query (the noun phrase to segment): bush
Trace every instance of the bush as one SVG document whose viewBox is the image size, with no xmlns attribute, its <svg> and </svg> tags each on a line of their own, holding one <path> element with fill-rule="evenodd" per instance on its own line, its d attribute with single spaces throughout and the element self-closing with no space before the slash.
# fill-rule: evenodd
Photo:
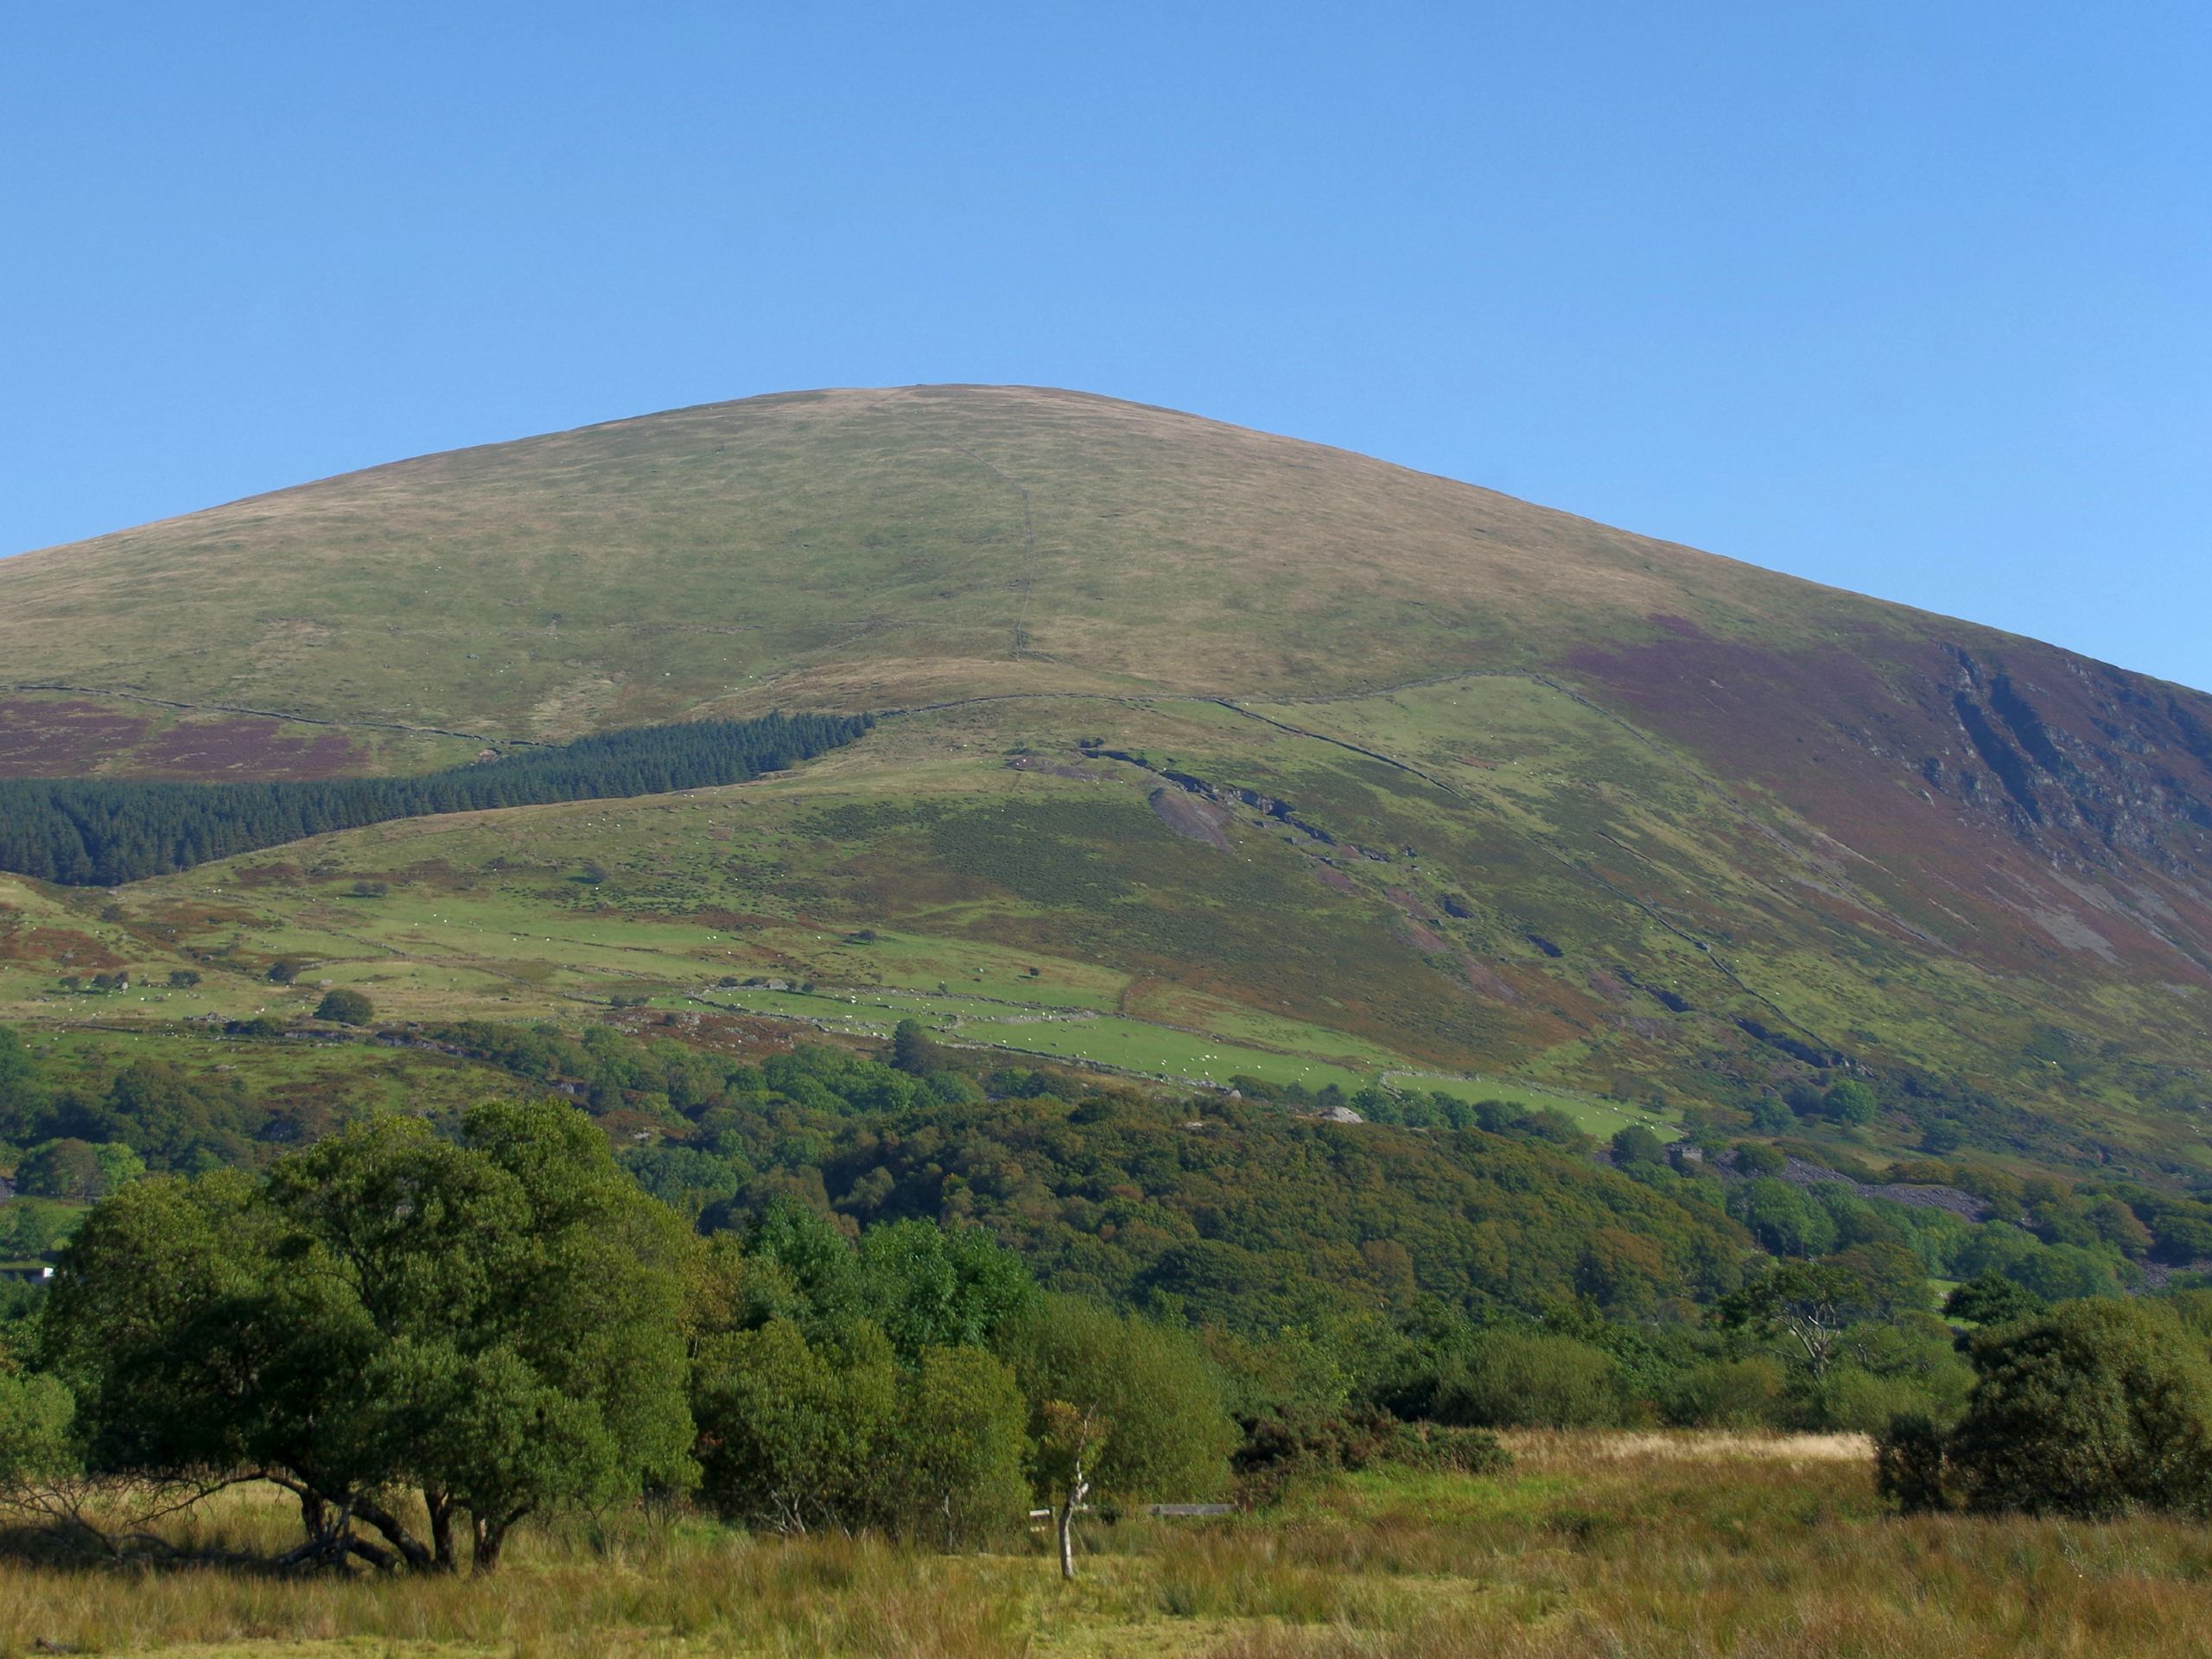
<svg viewBox="0 0 2212 1659">
<path fill-rule="evenodd" d="M 296 958 L 288 957 L 279 958 L 270 963 L 266 972 L 266 978 L 270 982 L 286 985 L 293 983 L 307 964 Z"/>
<path fill-rule="evenodd" d="M 323 996 L 315 1011 L 315 1017 L 323 1020 L 354 1027 L 366 1026 L 373 1020 L 374 1011 L 371 999 L 359 991 L 339 988 L 331 990 Z"/>
<path fill-rule="evenodd" d="M 1822 1425 L 1832 1430 L 1880 1435 L 1894 1421 L 1905 1416 L 1927 1417 L 1933 1403 L 1927 1392 L 1909 1376 L 1878 1375 L 1856 1365 L 1835 1365 L 1819 1382 L 1815 1403 Z"/>
<path fill-rule="evenodd" d="M 1499 1472 L 1511 1466 L 1512 1459 L 1492 1433 L 1484 1430 L 1433 1424 L 1400 1425 L 1388 1451 L 1387 1460 L 1404 1466 L 1464 1475 Z"/>
<path fill-rule="evenodd" d="M 2199 1347 L 2165 1311 L 2119 1300 L 2068 1303 L 2042 1316 L 1978 1335 L 1969 1352 L 1978 1376 L 1965 1415 L 1948 1440 L 1945 1453 L 1953 1480 L 1970 1508 L 2097 1517 L 2142 1508 L 2202 1515 L 2212 1510 L 2212 1370 Z"/>
<path fill-rule="evenodd" d="M 2046 1306 L 2042 1298 L 1992 1268 L 1954 1289 L 1944 1300 L 1942 1312 L 1948 1319 L 1992 1328 L 2043 1313 Z"/>
<path fill-rule="evenodd" d="M 1624 1167 L 1661 1163 L 1663 1159 L 1663 1145 L 1650 1129 L 1642 1125 L 1630 1125 L 1616 1133 L 1610 1142 L 1615 1163 Z"/>
<path fill-rule="evenodd" d="M 1787 1375 L 1781 1364 L 1767 1356 L 1757 1355 L 1738 1360 L 1711 1360 L 1693 1367 L 1681 1375 L 1667 1402 L 1667 1417 L 1677 1426 L 1736 1429 L 1782 1427 L 1788 1413 Z"/>
<path fill-rule="evenodd" d="M 1737 1144 L 1734 1154 L 1736 1168 L 1747 1177 L 1779 1175 L 1787 1166 L 1786 1156 L 1773 1147 L 1765 1143 L 1747 1141 Z"/>
<path fill-rule="evenodd" d="M 1560 1428 L 1614 1426 L 1621 1421 L 1622 1400 L 1613 1359 L 1599 1349 L 1569 1337 L 1540 1332 L 1500 1330 L 1484 1333 L 1457 1370 L 1439 1379 L 1434 1414 L 1440 1423 L 1482 1427 L 1523 1427 Z"/>
<path fill-rule="evenodd" d="M 726 1516 L 781 1532 L 874 1528 L 957 1548 L 1008 1531 L 1027 1505 L 1023 1467 L 1027 1406 L 1007 1365 L 975 1347 L 926 1349 L 912 1371 L 901 1370 L 883 1333 L 863 1319 L 810 1340 L 798 1325 L 781 1319 L 709 1342 L 701 1354 L 693 1405 L 701 1435 L 702 1495 Z"/>
<path fill-rule="evenodd" d="M 1878 1495 L 1904 1513 L 1939 1512 L 1950 1507 L 1944 1484 L 1945 1437 L 1942 1430 L 1925 1415 L 1907 1413 L 1893 1418 L 1877 1440 L 1877 1487 Z"/>
<path fill-rule="evenodd" d="M 927 1537 L 950 1549 L 1012 1532 L 1027 1508 L 1029 1491 L 1023 1468 L 1028 1408 L 1010 1370 L 996 1357 L 974 1347 L 925 1349 L 914 1375 L 906 1383 L 888 1468 L 884 1519 L 901 1535 Z"/>
<path fill-rule="evenodd" d="M 1878 1103 L 1872 1088 L 1859 1079 L 1845 1079 L 1828 1090 L 1822 1103 L 1822 1111 L 1832 1120 L 1850 1126 L 1861 1126 L 1872 1122 L 1876 1116 Z"/>
<path fill-rule="evenodd" d="M 14 1175 L 19 1191 L 29 1196 L 89 1202 L 144 1173 L 146 1165 L 129 1147 L 118 1143 L 92 1144 L 79 1139 L 64 1138 L 45 1141 L 25 1154 Z"/>
<path fill-rule="evenodd" d="M 1729 1214 L 1739 1222 L 1761 1246 L 1777 1256 L 1812 1257 L 1826 1254 L 1835 1244 L 1837 1228 L 1827 1211 L 1807 1197 L 1800 1188 L 1778 1179 L 1760 1177 L 1731 1187 L 1726 1202 Z"/>
</svg>

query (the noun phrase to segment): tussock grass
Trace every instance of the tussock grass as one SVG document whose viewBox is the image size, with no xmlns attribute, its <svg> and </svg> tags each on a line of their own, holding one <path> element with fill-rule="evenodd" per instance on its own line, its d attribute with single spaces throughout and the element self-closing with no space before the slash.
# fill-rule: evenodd
<svg viewBox="0 0 2212 1659">
<path fill-rule="evenodd" d="M 31 1652 L 39 1640 L 86 1652 L 333 1659 L 337 1656 L 817 1656 L 1209 1655 L 1217 1659 L 1580 1659 L 1587 1655 L 1792 1659 L 2198 1655 L 2212 1622 L 2212 1532 L 2181 1522 L 2145 1518 L 2107 1524 L 1884 1516 L 1875 1503 L 1868 1464 L 1835 1438 L 1564 1434 L 1516 1437 L 1517 1466 L 1499 1478 L 1370 1474 L 1302 1490 L 1278 1511 L 1192 1525 L 1135 1520 L 1088 1532 L 1083 1578 L 1062 1587 L 1041 1548 L 950 1558 L 849 1538 L 752 1539 L 680 1516 L 576 1520 L 520 1538 L 502 1575 L 486 1580 L 283 1580 L 234 1567 L 68 1568 L 0 1560 L 0 1653 Z M 284 1536 L 284 1506 L 239 1495 L 170 1534 L 194 1548 L 264 1548 Z"/>
</svg>

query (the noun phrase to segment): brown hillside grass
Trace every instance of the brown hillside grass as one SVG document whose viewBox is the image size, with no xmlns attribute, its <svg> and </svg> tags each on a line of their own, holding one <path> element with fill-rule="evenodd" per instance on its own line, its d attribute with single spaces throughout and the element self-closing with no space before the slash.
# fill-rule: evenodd
<svg viewBox="0 0 2212 1659">
<path fill-rule="evenodd" d="M 861 707 L 1016 690 L 1310 692 L 1532 660 L 1535 643 L 1646 636 L 1654 613 L 1789 632 L 1830 607 L 1866 620 L 1891 609 L 1363 456 L 1141 405 L 1042 388 L 958 386 L 823 391 L 704 406 L 386 465 L 0 563 L 0 655 L 16 677 L 359 721 L 388 721 L 524 736 L 664 718 L 709 703 L 753 709 L 836 701 Z"/>
</svg>

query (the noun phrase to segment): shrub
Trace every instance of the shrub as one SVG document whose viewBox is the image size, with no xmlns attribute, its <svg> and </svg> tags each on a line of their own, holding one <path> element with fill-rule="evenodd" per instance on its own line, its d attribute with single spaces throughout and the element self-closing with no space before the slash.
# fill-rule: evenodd
<svg viewBox="0 0 2212 1659">
<path fill-rule="evenodd" d="M 975 1347 L 925 1349 L 912 1371 L 901 1370 L 881 1331 L 863 1319 L 810 1338 L 795 1323 L 778 1319 L 755 1329 L 712 1339 L 702 1351 L 695 1384 L 695 1413 L 701 1433 L 702 1495 L 727 1516 L 782 1532 L 874 1528 L 957 1548 L 1007 1531 L 1027 1505 L 1023 1470 L 1027 1406 L 1007 1366 Z"/>
<path fill-rule="evenodd" d="M 1011 1370 L 995 1357 L 971 1346 L 925 1349 L 915 1373 L 905 1382 L 891 1457 L 884 1519 L 902 1535 L 927 1536 L 950 1549 L 1012 1531 L 1027 1507 L 1029 1493 L 1023 1467 L 1028 1408 Z"/>
<path fill-rule="evenodd" d="M 1512 1458 L 1489 1431 L 1435 1424 L 1400 1425 L 1393 1438 L 1387 1460 L 1407 1466 L 1459 1474 L 1497 1473 L 1511 1466 Z"/>
<path fill-rule="evenodd" d="M 1779 1179 L 1761 1177 L 1732 1187 L 1726 1199 L 1727 1211 L 1746 1229 L 1761 1246 L 1777 1256 L 1813 1257 L 1832 1249 L 1836 1239 L 1836 1225 L 1825 1210 L 1805 1196 L 1799 1188 Z"/>
<path fill-rule="evenodd" d="M 1611 1139 L 1611 1148 L 1616 1163 L 1623 1166 L 1660 1163 L 1663 1156 L 1662 1144 L 1650 1129 L 1642 1125 L 1630 1125 L 1616 1133 Z"/>
<path fill-rule="evenodd" d="M 2004 1325 L 2042 1313 L 2046 1306 L 2042 1298 L 1992 1268 L 1954 1289 L 1945 1300 L 1942 1311 L 1946 1319 L 1989 1327 Z"/>
<path fill-rule="evenodd" d="M 1693 1367 L 1681 1376 L 1666 1406 L 1669 1420 L 1679 1426 L 1736 1429 L 1781 1427 L 1787 1413 L 1787 1374 L 1780 1363 L 1767 1356 L 1757 1355 L 1737 1360 L 1711 1360 Z"/>
<path fill-rule="evenodd" d="M 1748 1177 L 1779 1175 L 1786 1167 L 1786 1156 L 1772 1146 L 1759 1142 L 1741 1142 L 1735 1147 L 1735 1164 L 1738 1170 Z"/>
<path fill-rule="evenodd" d="M 338 988 L 328 992 L 323 996 L 315 1011 L 315 1018 L 353 1027 L 365 1026 L 374 1018 L 373 1006 L 369 997 L 358 991 Z"/>
<path fill-rule="evenodd" d="M 45 1141 L 26 1154 L 14 1175 L 19 1190 L 26 1195 L 79 1201 L 91 1201 L 144 1173 L 145 1164 L 129 1147 L 118 1143 L 94 1145 L 79 1139 L 64 1138 Z"/>
<path fill-rule="evenodd" d="M 1910 1415 L 1926 1417 L 1932 1403 L 1926 1391 L 1908 1376 L 1878 1375 L 1858 1365 L 1835 1365 L 1820 1379 L 1815 1402 L 1822 1425 L 1832 1430 L 1880 1434 L 1897 1418 Z"/>
<path fill-rule="evenodd" d="M 2040 1317 L 1983 1332 L 1969 1351 L 1978 1376 L 1964 1416 L 1946 1443 L 1948 1463 L 1969 1508 L 2102 1517 L 2139 1508 L 2202 1514 L 2212 1508 L 2212 1368 L 2177 1322 L 2162 1310 L 2115 1300 L 2068 1303 Z"/>
<path fill-rule="evenodd" d="M 1877 1440 L 1877 1487 L 1878 1495 L 1904 1513 L 1939 1512 L 1950 1507 L 1944 1484 L 1945 1435 L 1932 1421 L 1920 1414 L 1904 1414 L 1893 1418 Z"/>
<path fill-rule="evenodd" d="M 1822 1103 L 1822 1111 L 1832 1120 L 1849 1126 L 1859 1126 L 1871 1122 L 1876 1115 L 1878 1103 L 1872 1089 L 1865 1083 L 1857 1079 L 1845 1079 L 1828 1090 Z"/>
<path fill-rule="evenodd" d="M 1435 1405 L 1436 1420 L 1448 1424 L 1486 1427 L 1529 1427 L 1559 1428 L 1612 1426 L 1621 1421 L 1622 1400 L 1613 1359 L 1603 1351 L 1570 1337 L 1541 1332 L 1502 1330 L 1486 1332 L 1475 1344 L 1457 1371 L 1439 1380 Z"/>
<path fill-rule="evenodd" d="M 295 957 L 285 957 L 272 962 L 266 971 L 266 978 L 270 982 L 287 985 L 293 983 L 306 965 Z"/>
</svg>

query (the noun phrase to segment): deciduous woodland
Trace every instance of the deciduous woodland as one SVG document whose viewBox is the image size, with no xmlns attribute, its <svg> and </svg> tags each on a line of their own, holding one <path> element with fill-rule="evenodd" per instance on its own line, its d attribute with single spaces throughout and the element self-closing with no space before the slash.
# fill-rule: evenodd
<svg viewBox="0 0 2212 1659">
<path fill-rule="evenodd" d="M 1148 1504 L 1228 1506 L 1219 1527 L 1274 1526 L 1362 1480 L 1511 1483 L 1507 1432 L 1652 1429 L 1859 1433 L 1869 1512 L 1937 1516 L 2212 1514 L 2212 1292 L 2171 1281 L 2154 1297 L 2051 1278 L 2031 1227 L 1990 1222 L 1926 1230 L 1903 1204 L 1673 1168 L 1628 1130 L 1601 1171 L 1571 1129 L 1491 1103 L 1402 1103 L 1423 1125 L 1313 1123 L 1280 1104 L 1164 1102 L 1032 1071 L 975 1072 L 910 1026 L 880 1058 L 816 1047 L 738 1064 L 599 1028 L 582 1044 L 548 1032 L 499 1053 L 515 1077 L 593 1073 L 585 1103 L 533 1089 L 442 1115 L 364 1111 L 305 1146 L 249 1140 L 253 1103 L 135 1064 L 100 1097 L 56 1087 L 14 1039 L 0 1041 L 0 1088 L 22 1182 L 73 1194 L 51 1283 L 17 1287 L 0 1329 L 0 1501 L 51 1548 L 149 1565 L 197 1560 L 241 1487 L 281 1491 L 296 1524 L 288 1540 L 257 1522 L 261 1566 L 418 1578 L 497 1570 L 519 1531 L 682 1511 L 748 1537 L 877 1536 L 908 1552 L 1019 1551 L 1033 1512 L 1067 1576 Z M 2039 1223 L 2128 1208 L 2117 1196 L 2038 1197 Z M 689 1127 L 690 1147 L 639 1141 L 640 1113 Z M 1986 1264 L 1936 1306 L 1930 1271 Z M 1500 1250 L 1461 1254 L 1469 1230 Z"/>
</svg>

